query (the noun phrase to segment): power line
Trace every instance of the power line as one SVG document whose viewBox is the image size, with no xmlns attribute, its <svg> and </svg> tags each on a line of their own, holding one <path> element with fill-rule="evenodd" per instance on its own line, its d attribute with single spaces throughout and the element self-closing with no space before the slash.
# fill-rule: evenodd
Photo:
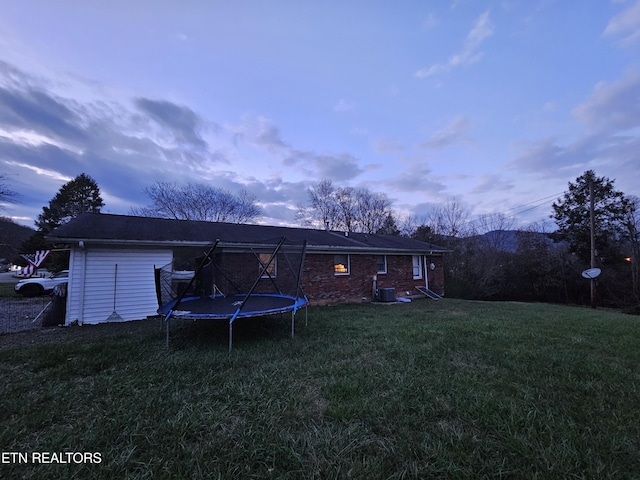
<svg viewBox="0 0 640 480">
<path fill-rule="evenodd" d="M 550 195 L 546 197 L 541 198 L 517 207 L 514 207 L 510 209 L 503 213 L 505 214 L 510 211 L 513 210 L 524 207 L 544 200 L 545 201 L 541 205 L 545 203 L 550 199 L 554 199 L 563 194 L 565 192 L 561 192 L 561 193 Z M 531 209 L 527 209 L 522 212 L 527 211 Z M 532 208 L 536 208 L 537 206 L 536 207 L 532 207 Z"/>
<path fill-rule="evenodd" d="M 515 217 L 522 214 L 544 205 L 555 199 L 565 192 L 561 192 L 540 198 L 527 203 L 507 210 L 503 212 L 494 213 L 493 215 L 502 216 L 506 219 Z M 481 221 L 481 219 L 474 219 L 463 223 L 461 225 L 470 225 Z M 524 207 L 528 207 L 529 205 L 534 205 L 530 207 L 523 210 L 516 211 L 516 212 L 509 215 L 507 213 Z M 539 203 L 536 205 L 533 204 Z"/>
</svg>

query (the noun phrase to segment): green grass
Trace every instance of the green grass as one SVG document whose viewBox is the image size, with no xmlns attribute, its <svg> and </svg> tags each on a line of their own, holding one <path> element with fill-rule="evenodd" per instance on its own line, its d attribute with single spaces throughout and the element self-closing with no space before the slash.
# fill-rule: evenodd
<svg viewBox="0 0 640 480">
<path fill-rule="evenodd" d="M 0 297 L 12 297 L 16 296 L 16 294 L 14 290 L 15 283 L 0 283 Z"/>
<path fill-rule="evenodd" d="M 640 466 L 640 322 L 637 317 L 585 308 L 509 303 L 485 303 L 449 299 L 439 302 L 423 300 L 401 305 L 351 305 L 309 309 L 309 325 L 304 327 L 304 311 L 298 314 L 296 339 L 288 337 L 289 318 L 242 321 L 234 329 L 234 352 L 228 354 L 225 324 L 176 323 L 172 325 L 170 350 L 164 348 L 164 336 L 157 321 L 61 329 L 0 337 L 0 450 L 12 452 L 100 452 L 101 464 L 0 464 L 0 478 L 280 478 L 574 478 L 639 478 Z"/>
</svg>

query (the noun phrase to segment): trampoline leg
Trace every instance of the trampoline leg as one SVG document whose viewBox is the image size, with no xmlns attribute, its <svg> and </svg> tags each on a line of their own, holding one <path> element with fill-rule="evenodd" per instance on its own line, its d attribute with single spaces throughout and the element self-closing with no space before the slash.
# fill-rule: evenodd
<svg viewBox="0 0 640 480">
<path fill-rule="evenodd" d="M 292 312 L 291 323 L 291 337 L 294 338 L 294 334 L 295 316 L 295 312 Z"/>
<path fill-rule="evenodd" d="M 231 353 L 232 349 L 232 322 L 230 322 L 229 325 L 229 353 Z"/>
<path fill-rule="evenodd" d="M 169 323 L 168 318 L 165 323 L 166 323 L 166 348 L 169 348 Z"/>
</svg>

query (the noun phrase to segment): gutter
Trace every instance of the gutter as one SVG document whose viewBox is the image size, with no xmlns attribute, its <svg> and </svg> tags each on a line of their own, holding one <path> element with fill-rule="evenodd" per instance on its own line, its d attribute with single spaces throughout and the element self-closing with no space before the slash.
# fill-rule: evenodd
<svg viewBox="0 0 640 480">
<path fill-rule="evenodd" d="M 184 247 L 206 247 L 211 246 L 213 242 L 198 242 L 182 240 L 169 240 L 160 242 L 149 240 L 82 239 L 76 238 L 49 237 L 45 237 L 46 240 L 58 243 L 68 243 L 78 245 L 83 244 L 84 246 L 139 247 L 171 248 Z M 420 250 L 403 248 L 373 247 L 357 247 L 326 245 L 307 245 L 307 252 L 332 254 L 338 252 L 369 253 L 383 255 L 415 255 L 440 254 L 449 253 L 451 250 L 436 250 L 430 249 Z M 239 251 L 245 251 L 249 249 L 263 247 L 267 248 L 272 246 L 271 244 L 261 243 L 234 243 L 220 242 L 220 247 L 228 251 L 238 250 Z M 284 244 L 284 249 L 288 246 Z"/>
<path fill-rule="evenodd" d="M 57 243 L 67 243 L 87 246 L 140 247 L 170 248 L 185 247 L 209 247 L 214 243 L 210 241 L 191 241 L 181 240 L 177 241 L 129 240 L 107 239 L 67 238 L 46 236 L 45 240 Z M 452 250 L 416 249 L 379 247 L 355 246 L 309 245 L 306 252 L 322 254 L 347 253 L 402 255 L 421 255 L 450 253 Z M 219 247 L 229 251 L 244 251 L 264 247 L 272 247 L 268 244 L 244 242 L 240 243 L 220 241 Z"/>
</svg>

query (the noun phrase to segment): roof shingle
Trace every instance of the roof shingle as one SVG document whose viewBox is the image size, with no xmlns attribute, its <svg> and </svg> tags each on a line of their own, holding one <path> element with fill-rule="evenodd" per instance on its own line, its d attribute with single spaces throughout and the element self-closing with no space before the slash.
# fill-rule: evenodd
<svg viewBox="0 0 640 480">
<path fill-rule="evenodd" d="M 167 245 L 196 245 L 211 244 L 216 240 L 220 240 L 222 246 L 247 245 L 274 245 L 284 236 L 288 243 L 301 243 L 306 240 L 308 251 L 338 250 L 345 251 L 401 253 L 446 252 L 447 250 L 432 244 L 400 236 L 340 232 L 300 228 L 168 219 L 107 214 L 86 213 L 74 219 L 50 233 L 47 238 L 51 241 L 59 243 L 74 243 L 80 241 L 101 244 L 134 244 L 162 246 Z"/>
</svg>

